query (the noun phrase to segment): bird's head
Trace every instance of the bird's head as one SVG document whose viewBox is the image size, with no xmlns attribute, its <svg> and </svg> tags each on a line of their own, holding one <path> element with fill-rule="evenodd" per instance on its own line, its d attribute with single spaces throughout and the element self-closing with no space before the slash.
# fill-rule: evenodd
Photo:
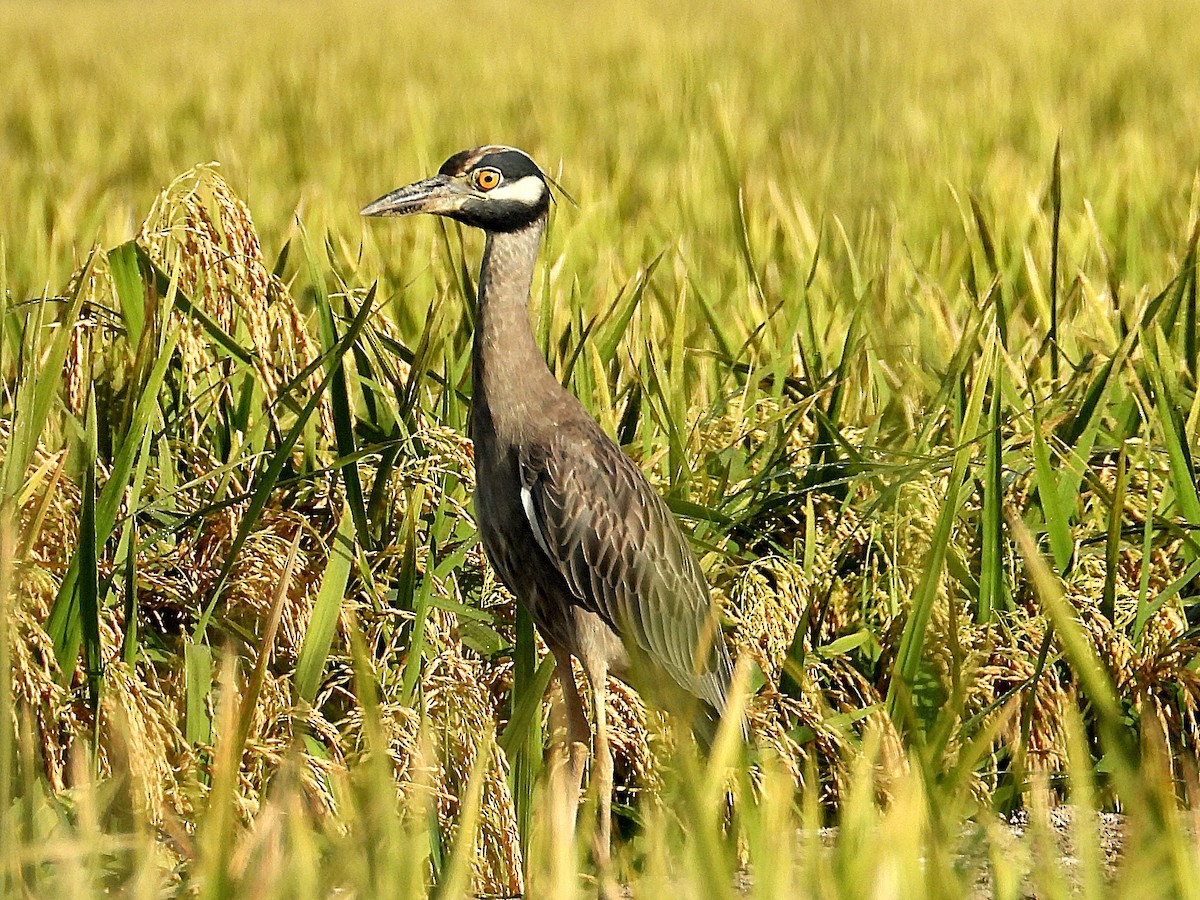
<svg viewBox="0 0 1200 900">
<path fill-rule="evenodd" d="M 435 176 L 392 191 L 362 209 L 363 216 L 398 216 L 419 213 L 428 213 L 447 216 L 468 225 L 490 231 L 513 231 L 527 226 L 546 214 L 551 198 L 545 175 L 527 154 L 512 147 L 489 145 L 459 152 L 446 161 Z"/>
</svg>

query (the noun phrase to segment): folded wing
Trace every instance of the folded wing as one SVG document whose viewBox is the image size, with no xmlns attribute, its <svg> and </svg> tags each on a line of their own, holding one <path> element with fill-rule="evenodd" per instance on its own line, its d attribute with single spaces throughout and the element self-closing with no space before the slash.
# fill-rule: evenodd
<svg viewBox="0 0 1200 900">
<path fill-rule="evenodd" d="M 592 421 L 580 422 L 562 427 L 521 456 L 522 505 L 538 543 L 570 587 L 575 602 L 604 619 L 629 645 L 630 640 L 681 687 L 717 710 L 722 710 L 730 679 L 730 663 L 706 584 L 694 555 L 666 505 L 627 456 Z"/>
</svg>

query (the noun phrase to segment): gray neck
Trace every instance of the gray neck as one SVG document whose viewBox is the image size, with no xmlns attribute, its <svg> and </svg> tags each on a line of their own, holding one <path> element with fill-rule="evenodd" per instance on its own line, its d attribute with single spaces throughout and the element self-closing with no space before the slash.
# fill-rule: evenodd
<svg viewBox="0 0 1200 900">
<path fill-rule="evenodd" d="M 539 421 L 538 413 L 561 389 L 548 368 L 530 328 L 528 304 L 540 241 L 546 219 L 542 217 L 523 229 L 511 232 L 488 232 L 481 269 L 473 352 L 473 434 L 477 445 L 491 432 L 501 443 L 516 439 L 528 423 Z"/>
</svg>

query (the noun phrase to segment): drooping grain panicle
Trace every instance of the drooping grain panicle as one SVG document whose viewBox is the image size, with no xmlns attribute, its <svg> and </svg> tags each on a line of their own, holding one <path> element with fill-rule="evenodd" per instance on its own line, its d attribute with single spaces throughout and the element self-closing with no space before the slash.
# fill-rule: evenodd
<svg viewBox="0 0 1200 900">
<path fill-rule="evenodd" d="M 186 370 L 218 392 L 208 402 L 241 402 L 232 394 L 238 383 L 213 372 L 225 354 L 215 354 L 212 333 L 204 327 L 209 320 L 233 341 L 246 348 L 263 390 L 265 404 L 270 408 L 278 398 L 280 388 L 316 358 L 317 348 L 288 290 L 268 266 L 247 205 L 234 194 L 214 164 L 197 166 L 179 176 L 158 195 L 136 239 L 159 269 L 175 282 L 191 309 L 202 311 L 206 318 L 188 323 L 181 341 L 181 357 Z M 326 430 L 332 426 L 328 401 L 323 399 L 318 416 Z M 315 392 L 320 380 L 316 372 L 307 376 L 306 385 Z M 187 311 L 178 311 L 187 322 Z"/>
<path fill-rule="evenodd" d="M 446 221 L 385 230 L 360 223 L 360 204 L 464 143 L 463 125 L 530 150 L 580 201 L 554 208 L 531 305 L 538 342 L 557 373 L 645 470 L 692 533 L 734 652 L 746 658 L 753 746 L 721 772 L 690 764 L 687 733 L 612 684 L 618 830 L 612 875 L 635 896 L 1180 896 L 1196 883 L 1198 656 L 1196 225 L 1200 199 L 1193 131 L 1200 95 L 1188 65 L 1200 20 L 1169 3 L 1003 4 L 791 7 L 738 0 L 720 12 L 620 0 L 550 15 L 491 0 L 453 28 L 406 5 L 336 4 L 321 15 L 267 16 L 256 6 L 125 8 L 85 17 L 62 5 L 0 4 L 6 59 L 0 77 L 0 237 L 0 520 L 0 673 L 0 893 L 67 895 L 427 896 L 432 893 L 591 895 L 586 841 L 547 846 L 543 752 L 554 733 L 552 660 L 485 562 L 475 536 L 467 420 L 477 238 Z M 145 211 L 173 172 L 218 155 L 223 164 L 187 170 Z"/>
</svg>

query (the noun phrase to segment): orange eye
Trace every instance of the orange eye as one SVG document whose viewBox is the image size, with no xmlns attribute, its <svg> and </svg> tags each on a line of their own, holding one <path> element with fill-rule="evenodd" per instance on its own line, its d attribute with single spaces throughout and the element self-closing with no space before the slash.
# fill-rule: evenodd
<svg viewBox="0 0 1200 900">
<path fill-rule="evenodd" d="M 502 176 L 498 170 L 491 168 L 483 168 L 474 173 L 474 182 L 479 189 L 486 191 L 490 190 L 498 186 L 502 180 Z"/>
</svg>

